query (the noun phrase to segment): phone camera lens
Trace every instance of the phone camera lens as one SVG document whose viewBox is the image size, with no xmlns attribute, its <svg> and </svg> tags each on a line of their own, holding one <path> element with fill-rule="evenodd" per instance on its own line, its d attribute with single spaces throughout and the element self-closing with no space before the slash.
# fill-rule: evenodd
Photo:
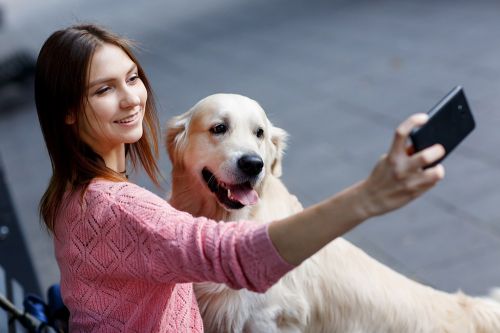
<svg viewBox="0 0 500 333">
<path fill-rule="evenodd" d="M 466 114 L 466 109 L 462 104 L 458 104 L 460 105 L 457 105 L 458 113 L 459 113 L 461 117 L 466 117 L 467 113 Z"/>
</svg>

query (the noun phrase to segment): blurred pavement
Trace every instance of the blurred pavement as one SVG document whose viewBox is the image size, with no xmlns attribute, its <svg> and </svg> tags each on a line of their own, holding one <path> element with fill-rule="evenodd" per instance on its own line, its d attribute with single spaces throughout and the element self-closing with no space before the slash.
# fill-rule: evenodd
<svg viewBox="0 0 500 333">
<path fill-rule="evenodd" d="M 4 25 L 0 33 L 0 58 L 19 48 L 29 48 L 35 55 L 51 31 L 78 22 L 97 22 L 140 42 L 142 48 L 139 57 L 151 80 L 159 103 L 162 123 L 172 116 L 183 112 L 204 96 L 217 92 L 232 92 L 246 95 L 259 101 L 274 124 L 287 130 L 291 136 L 284 164 L 284 181 L 305 205 L 310 205 L 365 177 L 388 147 L 396 125 L 412 113 L 425 112 L 455 85 L 463 84 L 477 121 L 477 129 L 445 162 L 446 178 L 431 192 L 399 211 L 368 221 L 346 236 L 373 256 L 400 272 L 422 282 L 447 291 L 461 290 L 474 294 L 485 294 L 491 286 L 500 286 L 500 156 L 497 146 L 500 142 L 500 2 L 492 0 L 393 1 L 279 0 L 230 1 L 158 0 L 145 1 L 77 0 L 3 0 Z M 58 269 L 53 257 L 51 241 L 38 222 L 37 205 L 48 181 L 50 169 L 30 91 L 26 90 L 27 104 L 0 110 L 0 150 L 7 184 L 43 290 L 58 280 Z M 169 189 L 168 182 L 163 190 L 155 189 L 142 174 L 133 176 L 137 182 L 161 195 Z M 160 164 L 168 178 L 170 167 L 164 152 Z"/>
</svg>

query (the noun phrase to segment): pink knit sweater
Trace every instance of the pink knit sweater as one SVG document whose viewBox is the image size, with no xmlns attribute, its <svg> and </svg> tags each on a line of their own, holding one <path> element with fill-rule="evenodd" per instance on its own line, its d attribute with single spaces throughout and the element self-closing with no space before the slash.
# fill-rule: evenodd
<svg viewBox="0 0 500 333">
<path fill-rule="evenodd" d="M 193 293 L 192 282 L 209 281 L 224 283 L 234 288 L 245 288 L 262 293 L 293 267 L 280 257 L 269 238 L 266 225 L 256 225 L 249 222 L 228 223 L 216 222 L 203 218 L 195 218 L 186 213 L 175 210 L 165 200 L 134 184 L 96 180 L 91 183 L 82 200 L 80 192 L 66 196 L 56 223 L 55 251 L 61 274 L 61 285 L 63 300 L 71 312 L 70 325 L 71 332 L 203 332 L 203 327 L 198 307 Z"/>
</svg>

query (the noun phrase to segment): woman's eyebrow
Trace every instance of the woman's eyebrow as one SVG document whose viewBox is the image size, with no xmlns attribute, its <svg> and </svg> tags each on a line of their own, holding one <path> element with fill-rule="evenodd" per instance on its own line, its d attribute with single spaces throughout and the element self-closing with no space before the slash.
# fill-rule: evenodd
<svg viewBox="0 0 500 333">
<path fill-rule="evenodd" d="M 138 70 L 137 67 L 138 66 L 134 63 L 130 68 L 130 70 L 126 73 L 129 74 L 130 74 L 130 73 Z"/>
<path fill-rule="evenodd" d="M 102 78 L 93 81 L 89 83 L 89 88 L 99 84 L 114 80 L 114 78 Z M 132 72 L 137 71 L 137 65 L 134 63 L 127 72 L 127 76 L 128 75 Z"/>
</svg>

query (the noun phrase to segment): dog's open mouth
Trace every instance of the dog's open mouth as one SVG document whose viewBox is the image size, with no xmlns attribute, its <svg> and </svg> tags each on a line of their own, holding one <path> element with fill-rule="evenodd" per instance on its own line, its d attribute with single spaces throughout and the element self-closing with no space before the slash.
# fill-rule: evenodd
<svg viewBox="0 0 500 333">
<path fill-rule="evenodd" d="M 220 203 L 229 209 L 240 209 L 246 206 L 256 204 L 260 198 L 257 193 L 253 188 L 250 182 L 246 182 L 238 184 L 229 184 L 219 181 L 212 172 L 205 168 L 202 171 L 203 178 L 211 192 L 215 194 Z"/>
</svg>

